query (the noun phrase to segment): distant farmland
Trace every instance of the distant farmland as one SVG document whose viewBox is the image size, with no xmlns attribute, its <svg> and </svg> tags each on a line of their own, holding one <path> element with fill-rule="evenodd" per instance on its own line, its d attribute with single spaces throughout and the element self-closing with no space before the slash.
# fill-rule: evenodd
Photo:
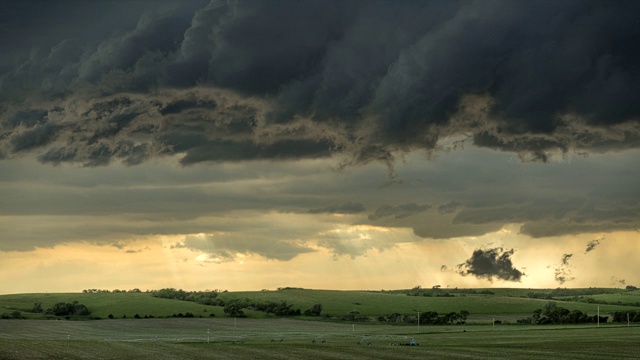
<svg viewBox="0 0 640 360">
<path fill-rule="evenodd" d="M 155 297 L 146 292 L 118 292 L 0 295 L 0 311 L 6 319 L 0 319 L 0 359 L 44 359 L 53 358 L 76 359 L 185 359 L 296 359 L 303 358 L 324 359 L 513 358 L 524 359 L 555 358 L 570 359 L 637 358 L 640 351 L 640 324 L 613 323 L 569 325 L 516 325 L 517 319 L 530 316 L 535 309 L 549 307 L 550 301 L 569 311 L 582 311 L 594 316 L 598 308 L 603 317 L 614 311 L 639 312 L 640 291 L 615 289 L 476 289 L 458 290 L 420 289 L 389 291 L 342 291 L 288 288 L 274 291 L 240 292 L 220 292 L 208 294 L 210 306 L 191 301 Z M 284 318 L 253 309 L 255 304 L 282 304 L 303 311 L 322 303 L 322 316 L 291 316 Z M 442 325 L 417 325 L 417 313 L 434 312 L 443 314 L 469 310 L 467 322 Z M 35 312 L 34 307 L 48 309 L 57 303 L 81 304 L 90 310 L 90 316 L 71 317 L 71 322 L 45 311 Z M 229 316 L 222 304 L 241 304 L 245 318 Z M 403 315 L 400 322 L 378 321 L 378 316 L 393 314 Z M 344 313 L 358 313 L 365 321 L 344 321 Z M 185 299 L 197 300 L 200 293 L 189 293 Z M 20 319 L 8 319 L 12 314 L 20 314 Z M 416 341 L 420 346 L 401 346 Z M 194 318 L 183 318 L 186 313 Z"/>
<path fill-rule="evenodd" d="M 328 316 L 339 317 L 351 311 L 373 319 L 377 316 L 395 313 L 416 317 L 418 312 L 434 311 L 442 314 L 464 310 L 471 312 L 467 323 L 485 323 L 495 318 L 513 322 L 520 317 L 530 316 L 533 311 L 552 301 L 569 310 L 578 310 L 594 315 L 599 307 L 601 314 L 606 315 L 613 311 L 639 311 L 640 307 L 625 304 L 640 303 L 640 291 L 627 291 L 619 289 L 602 289 L 602 294 L 579 296 L 562 296 L 546 298 L 532 298 L 527 295 L 552 294 L 553 290 L 509 289 L 482 289 L 474 292 L 461 290 L 440 290 L 439 296 L 407 296 L 405 290 L 383 292 L 288 289 L 284 290 L 241 292 L 219 292 L 216 298 L 222 302 L 241 301 L 249 303 L 284 302 L 303 312 L 316 304 L 322 304 L 322 313 Z M 192 313 L 195 317 L 226 317 L 222 306 L 205 305 L 194 302 L 153 297 L 150 293 L 103 292 L 97 293 L 29 294 L 0 295 L 0 314 L 18 311 L 25 317 L 31 319 L 45 319 L 46 315 L 30 312 L 35 303 L 41 303 L 43 308 L 48 308 L 59 302 L 78 302 L 86 306 L 94 317 L 105 319 L 110 315 L 116 319 L 138 317 L 168 318 L 178 314 Z M 266 318 L 274 316 L 248 307 L 242 310 L 248 318 Z M 316 317 L 297 317 L 309 320 L 322 320 Z M 482 291 L 491 292 L 485 295 Z"/>
</svg>

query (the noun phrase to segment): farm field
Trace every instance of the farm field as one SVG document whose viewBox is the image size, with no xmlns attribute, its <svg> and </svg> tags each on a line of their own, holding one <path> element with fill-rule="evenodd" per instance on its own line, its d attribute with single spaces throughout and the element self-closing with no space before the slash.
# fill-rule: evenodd
<svg viewBox="0 0 640 360">
<path fill-rule="evenodd" d="M 551 300 L 528 298 L 525 293 L 540 290 L 506 289 L 492 289 L 493 294 L 473 294 L 457 293 L 449 297 L 433 296 L 408 296 L 401 292 L 341 291 L 331 290 L 287 289 L 287 290 L 238 292 L 220 292 L 217 298 L 225 302 L 236 300 L 258 303 L 270 302 L 291 304 L 293 309 L 299 309 L 303 312 L 316 304 L 322 304 L 322 313 L 333 316 L 340 316 L 355 311 L 364 316 L 373 317 L 395 313 L 412 316 L 420 312 L 433 311 L 443 314 L 465 310 L 470 312 L 467 323 L 485 324 L 490 323 L 495 319 L 507 322 L 514 322 L 519 319 L 530 316 L 535 309 L 543 308 Z M 94 317 L 105 319 L 111 315 L 114 319 L 131 318 L 136 315 L 143 317 L 167 318 L 179 314 L 191 313 L 195 317 L 226 317 L 222 306 L 205 305 L 187 301 L 157 298 L 148 293 L 66 293 L 22 294 L 0 295 L 0 313 L 8 313 L 19 310 L 23 316 L 29 319 L 42 319 L 54 317 L 30 311 L 35 303 L 41 303 L 44 309 L 49 308 L 56 303 L 77 301 L 86 306 Z M 596 304 L 564 298 L 553 299 L 561 306 L 570 310 L 579 310 L 594 316 L 599 306 L 601 314 L 605 316 L 614 311 L 639 311 L 640 307 L 614 304 L 617 299 L 625 299 L 625 303 L 640 302 L 640 292 L 636 291 L 614 293 L 590 296 L 597 299 L 610 300 L 609 304 Z M 243 311 L 247 317 L 257 319 L 274 317 L 246 307 Z M 310 320 L 319 318 L 302 316 L 298 318 Z"/>
<path fill-rule="evenodd" d="M 334 315 L 339 315 L 354 311 L 358 311 L 361 315 L 373 316 L 395 312 L 403 314 L 413 314 L 417 311 L 434 311 L 441 313 L 464 310 L 471 311 L 469 321 L 473 321 L 474 317 L 480 315 L 480 318 L 488 318 L 481 315 L 514 317 L 532 313 L 536 309 L 544 307 L 550 300 L 544 299 L 534 299 L 509 295 L 505 288 L 492 295 L 472 294 L 457 294 L 451 297 L 436 297 L 408 296 L 404 294 L 357 291 L 291 289 L 280 291 L 245 292 L 221 293 L 219 297 L 224 300 L 235 299 L 248 299 L 262 301 L 286 301 L 304 310 L 316 303 L 322 303 L 324 312 Z M 580 302 L 566 301 L 561 305 L 571 310 L 578 310 L 595 314 L 598 305 Z M 635 310 L 639 308 L 619 305 L 600 305 L 600 309 L 603 314 L 618 310 Z M 518 290 L 510 292 L 523 296 L 523 290 Z M 640 301 L 640 295 L 634 296 Z"/>
<path fill-rule="evenodd" d="M 46 359 L 53 358 L 76 359 L 257 359 L 298 359 L 303 357 L 317 359 L 407 359 L 430 358 L 446 359 L 469 358 L 488 359 L 507 358 L 530 359 L 635 359 L 640 349 L 640 326 L 516 326 L 504 325 L 493 327 L 489 325 L 412 327 L 383 325 L 345 324 L 284 319 L 226 319 L 169 319 L 76 321 L 10 320 L 0 321 L 0 359 Z M 421 346 L 393 346 L 394 343 L 406 343 L 415 339 Z"/>
</svg>

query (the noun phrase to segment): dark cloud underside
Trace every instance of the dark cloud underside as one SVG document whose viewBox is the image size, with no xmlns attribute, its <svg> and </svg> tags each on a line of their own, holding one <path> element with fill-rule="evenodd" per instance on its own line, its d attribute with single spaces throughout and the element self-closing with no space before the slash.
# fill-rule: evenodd
<svg viewBox="0 0 640 360">
<path fill-rule="evenodd" d="M 523 159 L 547 160 L 551 153 L 574 151 L 600 152 L 640 147 L 640 69 L 639 30 L 635 19 L 640 3 L 631 1 L 564 1 L 560 2 L 466 1 L 423 1 L 419 2 L 310 0 L 301 2 L 281 1 L 144 2 L 11 2 L 4 5 L 0 26 L 0 46 L 5 50 L 0 58 L 0 150 L 7 158 L 35 151 L 43 162 L 76 162 L 90 166 L 107 165 L 116 158 L 132 166 L 158 155 L 181 154 L 184 164 L 257 159 L 292 159 L 326 157 L 336 152 L 344 155 L 345 164 L 379 161 L 393 163 L 395 153 L 420 149 L 433 152 L 442 137 L 463 136 L 476 145 L 519 153 Z"/>
</svg>

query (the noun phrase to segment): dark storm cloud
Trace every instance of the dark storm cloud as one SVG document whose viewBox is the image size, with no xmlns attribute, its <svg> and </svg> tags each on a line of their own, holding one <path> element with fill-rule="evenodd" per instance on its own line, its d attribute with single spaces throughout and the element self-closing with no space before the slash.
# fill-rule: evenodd
<svg viewBox="0 0 640 360">
<path fill-rule="evenodd" d="M 50 123 L 46 123 L 46 124 L 32 128 L 14 136 L 11 141 L 14 151 L 21 151 L 33 149 L 48 144 L 54 140 L 60 127 Z"/>
<path fill-rule="evenodd" d="M 0 151 L 6 153 L 37 151 L 43 161 L 83 163 L 90 166 L 103 165 L 119 158 L 131 166 L 164 154 L 182 154 L 185 164 L 203 161 L 240 161 L 254 159 L 291 159 L 325 157 L 335 152 L 344 155 L 344 165 L 379 161 L 393 165 L 396 153 L 420 149 L 434 152 L 443 136 L 464 136 L 477 145 L 521 154 L 523 160 L 547 160 L 552 153 L 619 150 L 640 147 L 640 97 L 637 42 L 640 38 L 634 15 L 640 10 L 639 2 L 564 1 L 558 2 L 469 1 L 302 1 L 266 1 L 110 2 L 9 2 L 0 23 L 0 46 L 6 50 L 0 58 Z M 140 146 L 135 157 L 127 157 L 115 150 L 119 141 L 128 141 Z M 202 96 L 179 93 L 197 88 L 216 89 L 218 95 Z M 132 103 L 111 102 L 134 93 Z M 100 104 L 114 107 L 112 113 L 94 108 Z"/>
<path fill-rule="evenodd" d="M 396 219 L 400 219 L 415 215 L 428 210 L 432 207 L 427 204 L 422 205 L 418 205 L 415 203 L 406 203 L 408 204 L 397 205 L 399 206 L 384 205 L 380 206 L 375 212 L 375 213 L 368 216 L 369 220 L 377 220 L 388 217 L 392 217 Z"/>
<path fill-rule="evenodd" d="M 333 214 L 356 214 L 364 212 L 366 209 L 362 204 L 355 202 L 345 202 L 345 203 L 334 205 L 330 205 L 325 207 L 319 208 L 310 209 L 306 212 L 313 214 L 320 214 L 324 213 Z"/>
<path fill-rule="evenodd" d="M 502 248 L 498 248 L 480 249 L 475 250 L 470 258 L 463 263 L 457 265 L 458 273 L 463 276 L 470 275 L 480 278 L 484 278 L 492 282 L 494 278 L 506 281 L 520 281 L 525 274 L 514 267 L 511 260 L 514 250 L 512 249 L 506 251 Z"/>
</svg>

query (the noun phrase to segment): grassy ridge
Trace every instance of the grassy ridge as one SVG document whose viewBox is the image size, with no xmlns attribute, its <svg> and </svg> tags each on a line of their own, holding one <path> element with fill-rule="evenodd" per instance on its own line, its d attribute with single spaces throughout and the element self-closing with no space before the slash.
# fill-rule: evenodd
<svg viewBox="0 0 640 360">
<path fill-rule="evenodd" d="M 221 307 L 202 305 L 190 302 L 172 300 L 156 298 L 147 293 L 60 293 L 50 294 L 26 294 L 4 295 L 0 296 L 0 312 L 12 310 L 18 310 L 28 317 L 33 318 L 42 318 L 43 314 L 33 314 L 27 313 L 36 302 L 41 302 L 44 309 L 49 308 L 59 302 L 70 302 L 77 301 L 89 308 L 93 316 L 104 318 L 111 314 L 114 318 L 133 317 L 137 314 L 141 316 L 150 315 L 157 317 L 169 317 L 174 314 L 190 312 L 197 317 L 201 315 L 209 317 L 212 312 L 217 316 L 223 316 L 223 312 Z"/>
<path fill-rule="evenodd" d="M 471 313 L 470 321 L 477 319 L 489 319 L 493 316 L 502 315 L 510 319 L 520 316 L 529 316 L 535 309 L 542 308 L 550 300 L 529 298 L 524 294 L 533 290 L 511 289 L 491 289 L 495 293 L 490 295 L 468 294 L 456 294 L 452 297 L 435 297 L 409 296 L 396 292 L 343 291 L 328 290 L 287 289 L 274 291 L 230 292 L 219 293 L 219 299 L 226 301 L 237 299 L 255 303 L 271 301 L 277 303 L 284 301 L 303 311 L 318 303 L 322 304 L 323 312 L 338 317 L 354 310 L 365 316 L 388 315 L 394 313 L 412 315 L 418 312 L 435 311 L 441 314 L 466 310 Z M 77 301 L 87 306 L 95 317 L 106 318 L 110 314 L 117 318 L 149 315 L 155 317 L 169 317 L 175 314 L 191 312 L 195 317 L 225 316 L 222 306 L 207 306 L 191 302 L 156 298 L 147 293 L 63 293 L 61 294 L 17 294 L 0 296 L 0 313 L 18 310 L 30 319 L 44 318 L 43 314 L 28 313 L 35 303 L 40 301 L 44 309 L 48 308 L 59 302 L 70 302 Z M 562 301 L 559 305 L 570 310 L 578 310 L 594 315 L 598 305 L 602 314 L 605 315 L 613 311 L 638 310 L 638 307 L 619 305 L 599 305 L 578 301 Z M 612 294 L 593 295 L 589 297 L 614 302 L 624 298 L 626 304 L 640 301 L 640 292 L 621 292 Z M 245 314 L 252 318 L 265 318 L 265 313 L 245 310 Z"/>
<path fill-rule="evenodd" d="M 414 314 L 418 311 L 435 311 L 439 313 L 457 312 L 461 310 L 469 310 L 472 315 L 521 314 L 531 314 L 535 309 L 542 308 L 550 300 L 521 297 L 506 294 L 517 294 L 524 297 L 530 290 L 523 290 L 499 289 L 492 295 L 458 294 L 453 297 L 431 297 L 409 296 L 398 293 L 322 290 L 290 289 L 288 290 L 253 292 L 232 292 L 220 294 L 220 298 L 225 300 L 236 299 L 248 299 L 262 301 L 286 301 L 304 310 L 317 303 L 322 303 L 324 312 L 334 315 L 341 315 L 354 310 L 364 315 L 373 316 L 384 314 L 390 314 L 395 312 L 408 315 Z M 578 310 L 594 314 L 596 310 L 596 305 L 582 302 L 567 301 L 562 302 L 562 306 L 571 310 Z M 638 309 L 632 307 L 617 305 L 599 305 L 602 313 L 619 310 L 632 309 Z M 640 296 L 635 295 L 639 301 Z"/>
</svg>

